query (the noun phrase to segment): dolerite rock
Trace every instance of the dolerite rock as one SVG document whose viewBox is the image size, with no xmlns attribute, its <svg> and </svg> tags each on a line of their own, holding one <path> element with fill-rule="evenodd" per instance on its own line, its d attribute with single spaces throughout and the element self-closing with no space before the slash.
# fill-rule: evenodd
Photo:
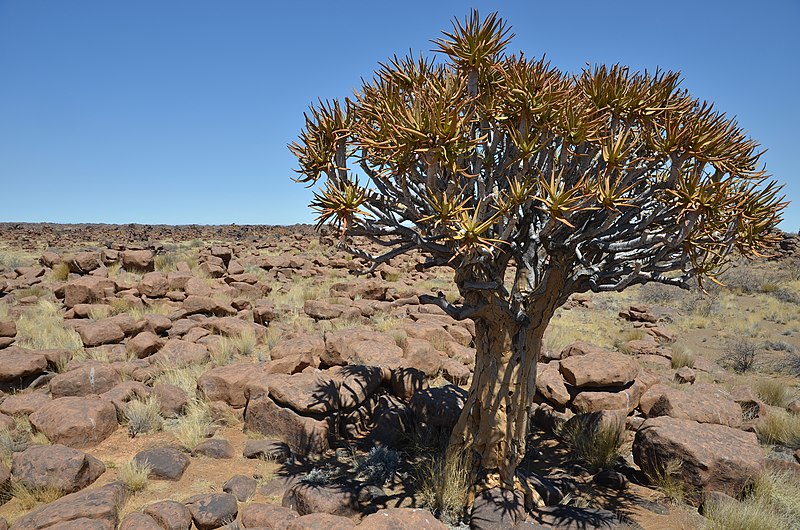
<svg viewBox="0 0 800 530">
<path fill-rule="evenodd" d="M 457 421 L 468 395 L 466 391 L 456 385 L 446 385 L 446 386 L 421 390 L 415 393 L 411 400 L 410 407 L 418 421 L 434 427 L 453 427 Z"/>
<path fill-rule="evenodd" d="M 233 494 L 239 502 L 244 502 L 251 498 L 255 493 L 257 485 L 257 481 L 253 478 L 245 475 L 235 475 L 223 484 L 223 492 Z"/>
<path fill-rule="evenodd" d="M 514 527 L 515 523 L 525 518 L 525 503 L 524 494 L 520 491 L 512 491 L 499 488 L 492 488 L 481 492 L 475 499 L 472 508 L 470 519 L 470 528 L 476 530 L 501 530 Z"/>
<path fill-rule="evenodd" d="M 571 397 L 559 369 L 560 361 L 554 361 L 544 364 L 540 364 L 538 370 L 536 378 L 536 384 L 537 392 L 551 403 L 562 408 L 569 403 Z"/>
<path fill-rule="evenodd" d="M 131 358 L 143 359 L 158 351 L 164 342 L 154 333 L 150 331 L 144 331 L 129 339 L 126 345 L 126 351 Z"/>
<path fill-rule="evenodd" d="M 278 463 L 282 463 L 289 459 L 291 455 L 289 447 L 283 442 L 275 440 L 261 440 L 247 439 L 243 451 L 243 456 L 250 459 L 255 458 L 261 458 L 274 461 Z"/>
<path fill-rule="evenodd" d="M 101 475 L 105 472 L 105 465 L 99 460 L 93 456 L 72 448 L 57 444 L 50 446 L 33 446 L 20 453 L 13 454 L 12 472 L 16 480 L 29 489 L 55 488 L 66 493 L 72 493 L 80 490 L 91 484 Z"/>
<path fill-rule="evenodd" d="M 347 517 L 356 517 L 358 513 L 358 498 L 357 493 L 350 485 L 340 484 L 331 484 L 325 485 L 309 484 L 301 481 L 287 490 L 282 500 L 282 506 L 295 510 L 301 515 L 313 513 L 325 513 Z"/>
<path fill-rule="evenodd" d="M 68 265 L 70 272 L 80 274 L 86 274 L 100 267 L 100 260 L 99 255 L 95 252 L 83 252 L 70 255 L 64 257 L 63 260 Z"/>
<path fill-rule="evenodd" d="M 742 409 L 740 405 L 731 399 L 722 391 L 718 392 L 698 385 L 692 385 L 691 390 L 676 389 L 663 385 L 656 385 L 646 392 L 640 401 L 640 407 L 647 417 L 669 416 L 674 418 L 691 420 L 703 423 L 710 423 L 738 427 L 742 425 Z"/>
<path fill-rule="evenodd" d="M 29 415 L 38 410 L 52 401 L 51 397 L 44 393 L 36 392 L 21 393 L 9 395 L 0 403 L 0 413 L 10 416 Z"/>
<path fill-rule="evenodd" d="M 210 369 L 201 375 L 197 382 L 198 389 L 211 401 L 223 401 L 234 407 L 243 407 L 246 403 L 245 389 L 248 382 L 253 378 L 259 375 L 259 369 L 251 363 L 240 362 Z"/>
<path fill-rule="evenodd" d="M 142 511 L 155 519 L 160 526 L 166 530 L 189 530 L 192 524 L 192 515 L 188 508 L 183 504 L 171 500 L 167 500 L 148 505 Z"/>
<path fill-rule="evenodd" d="M 12 320 L 0 320 L 0 338 L 12 338 L 16 336 L 17 331 L 15 322 Z"/>
<path fill-rule="evenodd" d="M 125 517 L 119 527 L 119 530 L 163 530 L 161 526 L 149 515 L 139 512 L 134 512 Z"/>
<path fill-rule="evenodd" d="M 83 529 L 92 530 L 96 529 L 113 530 L 118 522 L 118 509 L 123 505 L 127 492 L 125 486 L 117 481 L 99 488 L 86 490 L 67 495 L 51 503 L 36 509 L 16 520 L 13 526 L 13 530 L 28 530 Z"/>
<path fill-rule="evenodd" d="M 322 513 L 315 513 L 302 516 L 288 522 L 285 530 L 351 530 L 357 527 L 356 523 L 345 517 Z"/>
<path fill-rule="evenodd" d="M 0 383 L 13 383 L 25 378 L 38 375 L 44 372 L 47 367 L 47 362 L 45 356 L 36 352 L 22 348 L 11 346 L 0 351 Z"/>
<path fill-rule="evenodd" d="M 277 404 L 266 394 L 261 394 L 250 399 L 245 412 L 245 428 L 267 436 L 274 436 L 286 443 L 292 451 L 301 455 L 321 454 L 329 448 L 328 434 L 329 428 L 327 421 L 299 415 L 288 407 L 284 407 Z"/>
<path fill-rule="evenodd" d="M 721 425 L 700 423 L 690 420 L 665 417 L 647 419 L 635 435 L 633 447 L 634 461 L 647 473 L 653 474 L 662 470 L 668 461 L 675 459 L 682 461 L 682 478 L 692 492 L 700 493 L 715 490 L 736 495 L 743 491 L 764 468 L 765 460 L 755 434 Z"/>
<path fill-rule="evenodd" d="M 185 391 L 176 386 L 168 384 L 157 384 L 153 386 L 153 391 L 159 403 L 161 415 L 166 418 L 175 418 L 181 415 L 186 407 L 189 403 L 189 398 Z"/>
<path fill-rule="evenodd" d="M 189 457 L 181 451 L 175 448 L 167 447 L 147 449 L 138 453 L 133 460 L 140 464 L 147 464 L 150 468 L 149 478 L 153 479 L 175 481 L 179 481 L 190 461 Z"/>
<path fill-rule="evenodd" d="M 74 280 L 70 280 L 64 287 L 64 304 L 67 308 L 71 308 L 79 304 L 93 303 L 105 297 L 106 293 L 113 294 L 115 289 L 115 285 L 114 281 L 107 278 L 103 278 L 90 276 L 86 276 Z"/>
<path fill-rule="evenodd" d="M 543 525 L 547 528 L 557 528 L 561 530 L 593 530 L 597 529 L 622 530 L 630 526 L 623 525 L 612 512 L 600 509 L 580 508 L 569 506 L 553 506 L 538 509 L 531 514 L 534 521 Z"/>
<path fill-rule="evenodd" d="M 49 386 L 53 398 L 73 396 L 85 396 L 93 394 L 102 394 L 112 389 L 121 381 L 121 377 L 114 368 L 107 364 L 101 363 L 96 363 L 58 374 L 51 380 Z"/>
<path fill-rule="evenodd" d="M 154 259 L 154 253 L 150 250 L 127 250 L 122 253 L 122 266 L 127 271 L 134 271 L 138 272 L 153 271 L 155 266 Z"/>
<path fill-rule="evenodd" d="M 222 526 L 226 523 L 235 520 L 238 514 L 238 504 L 236 499 L 233 495 L 225 493 L 200 494 L 187 499 L 185 503 L 191 513 L 194 523 L 198 530 L 210 530 L 218 528 Z"/>
<path fill-rule="evenodd" d="M 117 427 L 117 413 L 113 404 L 98 397 L 64 397 L 51 401 L 29 416 L 30 420 L 35 428 L 44 434 L 52 443 L 57 443 L 76 448 L 92 447 L 107 438 Z"/>
<path fill-rule="evenodd" d="M 197 445 L 192 452 L 192 456 L 204 456 L 216 459 L 230 459 L 234 458 L 235 454 L 234 448 L 228 440 L 219 438 L 211 438 L 204 441 Z"/>
<path fill-rule="evenodd" d="M 149 272 L 143 276 L 142 280 L 138 284 L 137 288 L 141 294 L 150 298 L 159 298 L 165 296 L 169 288 L 169 283 L 166 276 L 160 272 Z"/>
<path fill-rule="evenodd" d="M 293 520 L 300 516 L 298 513 L 288 508 L 279 505 L 255 503 L 245 505 L 241 510 L 240 518 L 243 525 L 247 528 L 284 528 Z"/>
<path fill-rule="evenodd" d="M 591 387 L 606 387 L 623 386 L 633 381 L 639 373 L 639 364 L 635 358 L 621 353 L 610 352 L 606 353 L 591 353 L 584 355 L 567 357 L 560 362 L 560 371 L 567 383 L 578 388 Z"/>
<path fill-rule="evenodd" d="M 85 347 L 93 347 L 108 344 L 120 343 L 125 337 L 125 333 L 117 323 L 104 319 L 93 322 L 84 324 L 78 327 L 77 331 Z"/>
<path fill-rule="evenodd" d="M 414 508 L 390 508 L 380 510 L 364 518 L 358 527 L 361 530 L 446 530 L 448 527 L 434 517 L 430 511 L 424 509 Z"/>
</svg>

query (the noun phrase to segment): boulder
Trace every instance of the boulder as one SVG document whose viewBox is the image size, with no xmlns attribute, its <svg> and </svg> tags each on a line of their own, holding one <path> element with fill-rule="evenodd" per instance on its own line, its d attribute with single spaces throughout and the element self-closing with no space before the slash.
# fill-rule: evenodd
<svg viewBox="0 0 800 530">
<path fill-rule="evenodd" d="M 324 452 L 329 448 L 328 435 L 329 427 L 327 422 L 309 417 L 302 416 L 287 407 L 281 407 L 266 394 L 260 394 L 249 399 L 245 412 L 245 428 L 268 436 L 276 437 L 286 443 L 293 452 L 303 455 L 318 454 Z"/>
<path fill-rule="evenodd" d="M 245 458 L 261 458 L 274 461 L 278 463 L 282 463 L 289 459 L 290 455 L 290 449 L 285 443 L 275 440 L 258 439 L 260 440 L 247 439 L 242 453 Z"/>
<path fill-rule="evenodd" d="M 99 255 L 95 252 L 83 252 L 65 256 L 63 261 L 66 262 L 69 268 L 70 272 L 80 274 L 86 274 L 100 267 L 101 264 Z"/>
<path fill-rule="evenodd" d="M 125 334 L 121 327 L 115 322 L 105 319 L 80 325 L 76 329 L 85 347 L 93 347 L 108 344 L 120 343 L 125 337 Z"/>
<path fill-rule="evenodd" d="M 560 362 L 560 371 L 567 383 L 578 388 L 595 387 L 624 386 L 633 381 L 639 373 L 639 365 L 635 358 L 624 354 L 613 352 L 605 353 L 589 353 L 584 355 L 567 357 Z"/>
<path fill-rule="evenodd" d="M 145 272 L 154 270 L 155 266 L 154 260 L 155 256 L 153 251 L 144 249 L 146 250 L 126 250 L 122 252 L 122 267 L 127 271 Z"/>
<path fill-rule="evenodd" d="M 159 447 L 144 450 L 140 452 L 134 457 L 134 461 L 140 464 L 147 464 L 150 468 L 149 478 L 159 480 L 179 481 L 182 476 L 186 468 L 189 465 L 190 459 L 186 454 L 176 448 L 168 447 Z"/>
<path fill-rule="evenodd" d="M 410 407 L 418 421 L 434 427 L 453 427 L 457 421 L 468 395 L 467 391 L 455 385 L 448 385 L 441 387 L 424 389 L 415 393 L 410 402 Z"/>
<path fill-rule="evenodd" d="M 49 446 L 32 446 L 22 452 L 13 454 L 12 472 L 16 480 L 29 489 L 54 488 L 67 493 L 73 493 L 86 487 L 92 483 L 105 472 L 105 465 L 98 459 L 81 451 L 57 444 Z"/>
<path fill-rule="evenodd" d="M 167 500 L 148 505 L 142 511 L 154 519 L 164 530 L 189 530 L 192 524 L 192 516 L 190 511 L 184 504 L 171 500 Z"/>
<path fill-rule="evenodd" d="M 559 369 L 559 361 L 553 361 L 546 364 L 540 364 L 536 377 L 536 388 L 539 394 L 551 403 L 562 408 L 568 404 L 571 398 Z"/>
<path fill-rule="evenodd" d="M 165 418 L 176 418 L 182 414 L 185 408 L 189 403 L 189 398 L 185 391 L 178 387 L 173 385 L 160 383 L 153 386 L 153 391 L 159 403 L 161 415 Z"/>
<path fill-rule="evenodd" d="M 98 488 L 81 491 L 67 495 L 51 503 L 38 508 L 16 520 L 13 530 L 56 530 L 103 529 L 112 530 L 117 526 L 119 514 L 118 510 L 124 503 L 127 491 L 124 485 L 118 482 L 114 482 Z"/>
<path fill-rule="evenodd" d="M 160 298 L 165 296 L 169 289 L 169 282 L 166 275 L 160 272 L 149 272 L 144 275 L 138 285 L 137 288 L 140 293 L 141 294 L 150 298 Z"/>
<path fill-rule="evenodd" d="M 286 530 L 351 530 L 357 527 L 355 522 L 345 517 L 323 513 L 314 513 L 299 517 L 288 522 L 286 526 Z"/>
<path fill-rule="evenodd" d="M 244 407 L 246 403 L 245 389 L 247 384 L 254 376 L 259 375 L 255 366 L 251 363 L 241 362 L 213 368 L 202 374 L 197 383 L 199 390 L 211 401 L 223 401 L 234 407 Z"/>
<path fill-rule="evenodd" d="M 163 530 L 161 526 L 156 521 L 156 520 L 149 515 L 139 512 L 134 512 L 125 517 L 119 526 L 119 530 Z"/>
<path fill-rule="evenodd" d="M 519 521 L 525 519 L 525 501 L 523 491 L 514 491 L 498 488 L 483 490 L 475 499 L 472 506 L 470 517 L 470 529 L 477 530 L 501 530 L 511 528 Z"/>
<path fill-rule="evenodd" d="M 110 435 L 117 428 L 117 413 L 113 404 L 98 397 L 62 397 L 51 401 L 30 415 L 31 424 L 52 442 L 75 448 L 91 447 L 99 443 Z"/>
<path fill-rule="evenodd" d="M 16 336 L 17 331 L 15 322 L 12 320 L 0 320 L 0 338 L 7 337 L 12 338 Z"/>
<path fill-rule="evenodd" d="M 285 528 L 288 523 L 298 517 L 298 513 L 291 509 L 279 505 L 256 503 L 250 503 L 241 508 L 240 519 L 245 528 L 266 528 L 270 529 Z"/>
<path fill-rule="evenodd" d="M 389 508 L 382 509 L 364 518 L 358 527 L 361 530 L 446 530 L 448 527 L 434 517 L 430 511 L 418 508 Z"/>
<path fill-rule="evenodd" d="M 316 513 L 323 513 L 355 518 L 359 515 L 357 497 L 357 492 L 349 486 L 341 484 L 334 484 L 322 485 L 305 483 L 301 481 L 288 489 L 282 500 L 282 506 L 295 510 L 301 515 Z"/>
<path fill-rule="evenodd" d="M 179 339 L 168 339 L 163 346 L 157 353 L 149 356 L 153 363 L 164 363 L 170 366 L 184 366 L 194 364 L 201 364 L 208 361 L 209 357 L 208 349 L 203 345 Z"/>
<path fill-rule="evenodd" d="M 108 364 L 94 363 L 64 373 L 58 374 L 50 381 L 49 387 L 53 398 L 72 396 L 83 396 L 108 392 L 121 382 L 118 372 Z"/>
<path fill-rule="evenodd" d="M 192 452 L 192 456 L 203 456 L 216 459 L 231 459 L 235 457 L 235 452 L 233 446 L 228 440 L 219 438 L 211 438 L 204 441 L 197 445 Z"/>
<path fill-rule="evenodd" d="M 42 392 L 33 392 L 13 394 L 6 396 L 4 400 L 0 403 L 0 413 L 10 415 L 8 416 L 30 415 L 52 401 L 50 396 Z"/>
<path fill-rule="evenodd" d="M 11 346 L 0 351 L 0 383 L 13 383 L 27 377 L 38 375 L 44 372 L 47 367 L 47 361 L 44 355 L 30 350 Z"/>
<path fill-rule="evenodd" d="M 715 490 L 738 496 L 763 469 L 765 460 L 756 435 L 727 426 L 669 417 L 658 417 L 646 420 L 636 434 L 633 446 L 634 461 L 647 473 L 652 474 L 662 471 L 668 462 L 674 459 L 682 462 L 681 476 L 692 493 L 699 493 Z"/>
<path fill-rule="evenodd" d="M 279 341 L 271 350 L 270 355 L 273 360 L 280 359 L 290 356 L 305 354 L 310 354 L 318 359 L 325 350 L 325 342 L 322 336 L 311 334 L 304 334 L 291 339 Z"/>
<path fill-rule="evenodd" d="M 92 276 L 86 276 L 74 280 L 70 280 L 64 287 L 64 304 L 67 308 L 71 308 L 79 304 L 87 304 L 95 302 L 104 298 L 107 291 L 113 294 L 115 287 L 114 281 L 107 278 L 96 277 Z"/>
<path fill-rule="evenodd" d="M 163 341 L 154 333 L 150 331 L 143 331 L 128 340 L 126 344 L 126 351 L 129 357 L 141 359 L 145 358 L 152 354 L 156 353 L 163 345 Z"/>
<path fill-rule="evenodd" d="M 621 522 L 614 513 L 606 510 L 591 508 L 581 508 L 564 505 L 545 507 L 536 510 L 530 515 L 533 522 L 540 524 L 545 528 L 557 528 L 561 530 L 622 530 L 630 527 Z"/>
<path fill-rule="evenodd" d="M 692 390 L 675 389 L 665 385 L 656 385 L 645 393 L 640 402 L 640 407 L 648 418 L 652 417 L 667 416 L 675 418 L 692 420 L 702 423 L 711 423 L 735 427 L 740 427 L 742 423 L 742 409 L 740 405 L 728 397 L 722 392 L 706 392 L 707 388 L 695 386 Z"/>
<path fill-rule="evenodd" d="M 222 487 L 223 492 L 232 494 L 240 502 L 245 502 L 254 496 L 258 482 L 252 477 L 241 475 L 235 475 L 225 482 Z"/>
<path fill-rule="evenodd" d="M 191 513 L 194 523 L 198 530 L 210 530 L 218 528 L 231 521 L 235 520 L 238 514 L 238 504 L 236 499 L 233 495 L 226 493 L 210 493 L 191 497 L 184 502 Z"/>
</svg>

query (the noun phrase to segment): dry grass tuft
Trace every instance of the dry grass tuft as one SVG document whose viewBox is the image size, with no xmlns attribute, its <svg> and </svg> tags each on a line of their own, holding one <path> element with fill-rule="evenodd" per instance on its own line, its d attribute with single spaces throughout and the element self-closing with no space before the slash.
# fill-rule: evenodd
<svg viewBox="0 0 800 530">
<path fill-rule="evenodd" d="M 50 276 L 52 280 L 59 281 L 67 281 L 70 272 L 68 264 L 64 262 L 59 263 L 54 265 L 51 271 Z"/>
<path fill-rule="evenodd" d="M 142 400 L 132 400 L 128 402 L 125 411 L 124 423 L 127 425 L 128 433 L 132 436 L 160 431 L 163 425 L 163 420 L 160 414 L 160 404 L 155 396 L 150 396 Z"/>
<path fill-rule="evenodd" d="M 34 306 L 26 310 L 17 321 L 17 344 L 22 347 L 36 350 L 49 349 L 64 349 L 76 352 L 83 348 L 82 342 L 77 332 L 64 326 L 62 314 L 56 305 L 48 301 L 40 301 Z"/>
<path fill-rule="evenodd" d="M 181 367 L 163 367 L 162 371 L 155 379 L 154 384 L 169 384 L 182 389 L 191 397 L 196 395 L 197 391 L 197 380 L 207 368 L 201 365 L 190 365 Z"/>
<path fill-rule="evenodd" d="M 784 445 L 795 449 L 800 448 L 800 415 L 794 415 L 782 410 L 773 410 L 756 425 L 756 432 L 763 443 Z"/>
<path fill-rule="evenodd" d="M 29 488 L 19 482 L 13 482 L 11 486 L 10 493 L 20 504 L 23 509 L 27 511 L 32 509 L 41 504 L 48 504 L 57 500 L 64 495 L 63 491 L 55 487 L 35 488 Z"/>
<path fill-rule="evenodd" d="M 190 452 L 207 438 L 213 427 L 213 423 L 207 403 L 200 401 L 196 401 L 187 406 L 185 415 L 179 420 L 178 424 L 173 433 L 180 445 Z"/>
<path fill-rule="evenodd" d="M 118 478 L 126 487 L 131 492 L 136 493 L 144 490 L 147 485 L 151 467 L 147 462 L 141 463 L 132 459 L 120 467 L 118 471 Z"/>
<path fill-rule="evenodd" d="M 464 509 L 468 500 L 471 486 L 466 460 L 468 453 L 464 451 L 460 452 L 451 451 L 449 455 L 444 449 L 429 455 L 418 464 L 417 469 L 418 490 L 422 505 L 427 507 L 446 523 L 457 525 L 464 519 Z"/>
<path fill-rule="evenodd" d="M 687 489 L 682 477 L 683 461 L 678 458 L 673 458 L 668 460 L 658 469 L 652 474 L 648 474 L 648 478 L 652 484 L 656 487 L 669 502 L 676 505 L 682 504 L 686 501 L 687 495 Z"/>
<path fill-rule="evenodd" d="M 594 413 L 576 415 L 563 424 L 558 431 L 559 437 L 567 444 L 575 459 L 588 465 L 592 473 L 607 469 L 612 469 L 619 458 L 622 445 L 625 439 L 624 423 L 612 421 L 603 421 L 601 415 Z"/>
<path fill-rule="evenodd" d="M 674 369 L 685 367 L 693 368 L 696 360 L 694 353 L 689 349 L 682 345 L 676 343 L 672 345 L 671 367 Z"/>
<path fill-rule="evenodd" d="M 800 483 L 792 476 L 777 472 L 767 472 L 756 478 L 755 484 L 747 496 L 741 501 L 733 500 L 713 503 L 707 506 L 705 512 L 706 519 L 705 530 L 778 530 L 796 528 L 796 524 L 800 519 Z"/>
<path fill-rule="evenodd" d="M 791 395 L 789 387 L 782 381 L 773 379 L 761 378 L 755 382 L 753 389 L 756 393 L 766 404 L 778 407 L 785 407 L 790 400 Z"/>
</svg>

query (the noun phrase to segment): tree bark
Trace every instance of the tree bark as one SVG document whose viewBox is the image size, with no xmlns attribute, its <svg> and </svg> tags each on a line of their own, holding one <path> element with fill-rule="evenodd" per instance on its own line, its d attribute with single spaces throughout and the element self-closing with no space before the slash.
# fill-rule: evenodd
<svg viewBox="0 0 800 530">
<path fill-rule="evenodd" d="M 535 390 L 537 360 L 541 353 L 543 336 L 551 318 L 561 299 L 561 285 L 552 285 L 552 289 L 531 301 L 526 312 L 528 319 L 522 323 L 501 307 L 490 307 L 476 322 L 476 363 L 467 400 L 450 438 L 448 457 L 461 456 L 471 468 L 473 485 L 496 473 L 503 488 L 514 489 L 515 470 L 525 454 L 528 421 Z"/>
</svg>

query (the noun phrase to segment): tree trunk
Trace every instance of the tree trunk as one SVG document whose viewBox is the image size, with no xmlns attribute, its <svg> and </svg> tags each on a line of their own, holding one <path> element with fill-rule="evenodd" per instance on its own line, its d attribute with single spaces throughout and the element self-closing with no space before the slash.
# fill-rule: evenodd
<svg viewBox="0 0 800 530">
<path fill-rule="evenodd" d="M 536 364 L 542 348 L 543 335 L 557 305 L 558 292 L 552 296 L 545 296 L 533 301 L 528 309 L 529 323 L 520 323 L 501 308 L 493 308 L 476 322 L 476 363 L 468 398 L 451 436 L 448 457 L 459 456 L 465 457 L 466 465 L 470 466 L 473 485 L 496 473 L 503 488 L 514 489 L 515 470 L 525 454 L 528 419 L 535 392 Z"/>
</svg>

